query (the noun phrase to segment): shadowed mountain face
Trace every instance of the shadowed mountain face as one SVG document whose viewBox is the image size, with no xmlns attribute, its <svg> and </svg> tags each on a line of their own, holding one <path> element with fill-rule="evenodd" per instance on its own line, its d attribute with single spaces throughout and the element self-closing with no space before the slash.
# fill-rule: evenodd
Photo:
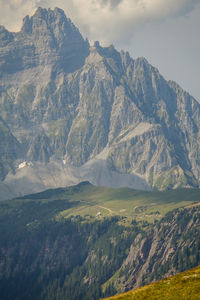
<svg viewBox="0 0 200 300">
<path fill-rule="evenodd" d="M 197 101 L 173 82 L 166 81 L 156 68 L 152 67 L 144 58 L 132 59 L 128 53 L 116 51 L 113 46 L 104 48 L 97 42 L 92 46 L 83 38 L 78 30 L 60 9 L 50 10 L 39 8 L 33 17 L 25 17 L 21 31 L 17 33 L 10 33 L 4 27 L 0 27 L 0 115 L 12 135 L 14 144 L 21 150 L 13 154 L 12 161 L 13 168 L 1 168 L 2 185 L 10 186 L 12 190 L 16 191 L 16 183 L 22 194 L 47 188 L 74 184 L 82 180 L 89 180 L 95 184 L 117 186 L 123 185 L 143 189 L 155 188 L 162 189 L 191 186 L 199 188 L 200 176 L 200 106 Z M 4 143 L 1 147 L 4 152 Z"/>
</svg>

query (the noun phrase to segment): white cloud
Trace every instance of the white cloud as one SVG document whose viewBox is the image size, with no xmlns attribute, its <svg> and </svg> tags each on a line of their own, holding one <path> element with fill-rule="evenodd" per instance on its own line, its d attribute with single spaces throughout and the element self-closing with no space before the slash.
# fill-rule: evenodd
<svg viewBox="0 0 200 300">
<path fill-rule="evenodd" d="M 178 15 L 182 16 L 193 10 L 200 0 L 119 0 L 52 0 L 48 1 L 44 0 L 0 0 L 0 17 L 1 23 L 11 30 L 16 30 L 20 28 L 23 17 L 28 14 L 32 14 L 36 7 L 40 6 L 53 8 L 57 6 L 65 10 L 66 13 L 81 30 L 81 32 L 91 40 L 99 40 L 106 43 L 116 42 L 123 39 L 126 40 L 130 35 L 136 26 L 150 22 L 161 21 L 167 18 L 173 17 Z"/>
<path fill-rule="evenodd" d="M 42 0 L 0 0 L 0 25 L 4 25 L 6 28 L 10 30 L 15 31 L 19 30 L 22 24 L 22 19 L 28 14 L 32 14 L 36 8 L 42 4 Z"/>
</svg>

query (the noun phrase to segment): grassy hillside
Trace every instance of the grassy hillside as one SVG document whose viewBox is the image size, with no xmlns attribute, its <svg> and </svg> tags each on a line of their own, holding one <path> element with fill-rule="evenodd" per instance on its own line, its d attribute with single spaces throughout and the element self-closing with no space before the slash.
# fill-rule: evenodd
<svg viewBox="0 0 200 300">
<path fill-rule="evenodd" d="M 189 300 L 200 299 L 200 266 L 193 269 L 162 280 L 158 282 L 151 284 L 129 292 L 124 294 L 114 296 L 106 299 L 108 300 L 142 300 L 146 299 L 151 300 L 159 300 L 163 299 L 168 300 L 176 300 L 187 299 Z"/>
<path fill-rule="evenodd" d="M 200 196 L 200 190 L 182 190 L 163 192 L 144 192 L 127 189 L 116 189 L 95 187 L 88 183 L 82 183 L 76 186 L 47 191 L 7 201 L 0 202 L 0 299 L 5 300 L 36 300 L 61 300 L 66 299 L 75 300 L 79 299 L 84 300 L 92 299 L 96 300 L 138 287 L 199 265 L 200 261 L 199 251 L 200 247 L 200 207 L 198 203 Z"/>
<path fill-rule="evenodd" d="M 70 203 L 70 207 L 61 211 L 57 214 L 57 218 L 66 218 L 79 215 L 82 217 L 88 217 L 101 218 L 109 216 L 125 216 L 127 221 L 131 221 L 134 219 L 137 221 L 147 221 L 151 223 L 156 219 L 161 219 L 167 212 L 177 208 L 184 207 L 200 201 L 200 190 L 196 189 L 181 189 L 161 192 L 159 191 L 140 191 L 127 188 L 120 188 L 116 189 L 107 187 L 96 187 L 86 182 L 85 182 L 73 187 L 50 190 L 40 193 L 23 197 L 21 200 L 31 200 L 36 199 L 42 201 L 65 200 Z"/>
</svg>

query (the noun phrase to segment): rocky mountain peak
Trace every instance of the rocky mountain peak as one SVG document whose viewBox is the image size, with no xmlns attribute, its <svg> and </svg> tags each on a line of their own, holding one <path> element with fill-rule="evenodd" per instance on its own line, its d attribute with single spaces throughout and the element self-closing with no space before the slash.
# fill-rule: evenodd
<svg viewBox="0 0 200 300">
<path fill-rule="evenodd" d="M 3 47 L 2 52 L 0 54 L 1 59 L 0 68 L 2 64 L 2 71 L 11 74 L 20 71 L 37 67 L 41 67 L 43 65 L 53 67 L 54 72 L 73 72 L 82 66 L 89 53 L 89 45 L 88 41 L 84 39 L 79 31 L 69 18 L 67 18 L 63 10 L 56 8 L 54 10 L 42 8 L 39 7 L 31 18 L 29 15 L 24 18 L 22 27 L 20 32 L 14 33 L 9 32 L 3 27 L 0 28 L 0 47 Z"/>
<path fill-rule="evenodd" d="M 39 7 L 35 13 L 32 17 L 26 16 L 23 21 L 23 26 L 22 24 L 21 32 L 32 35 L 35 39 L 47 36 L 51 36 L 54 41 L 54 46 L 60 46 L 60 42 L 62 44 L 66 42 L 66 38 L 68 40 L 75 35 L 77 39 L 84 40 L 79 31 L 76 27 L 71 21 L 71 20 L 67 18 L 63 10 L 56 8 L 53 10 Z"/>
<path fill-rule="evenodd" d="M 25 17 L 21 31 L 17 33 L 11 33 L 2 26 L 0 30 L 0 116 L 8 126 L 13 136 L 20 144 L 21 154 L 19 163 L 17 153 L 13 160 L 14 167 L 4 163 L 6 167 L 1 176 L 8 182 L 13 175 L 8 174 L 8 169 L 15 169 L 17 176 L 21 176 L 21 172 L 30 172 L 30 182 L 34 181 L 31 167 L 26 170 L 17 167 L 22 164 L 31 161 L 35 169 L 39 168 L 38 162 L 43 163 L 42 167 L 46 176 L 50 178 L 46 165 L 51 168 L 55 178 L 55 163 L 58 167 L 56 186 L 65 185 L 70 182 L 76 183 L 80 180 L 88 180 L 98 185 L 110 182 L 116 186 L 122 183 L 121 174 L 125 175 L 123 182 L 130 187 L 145 188 L 151 186 L 159 189 L 174 188 L 180 186 L 200 186 L 200 162 L 199 158 L 200 148 L 200 106 L 192 97 L 175 84 L 164 79 L 157 69 L 150 65 L 145 58 L 132 59 L 127 51 L 118 52 L 113 45 L 104 48 L 98 41 L 90 48 L 88 41 L 84 39 L 76 27 L 60 8 L 54 10 L 39 8 L 32 17 Z M 52 182 L 45 179 L 44 186 L 52 187 Z M 11 143 L 16 144 L 15 139 L 10 139 Z M 75 169 L 78 175 L 72 175 Z M 69 176 L 69 165 L 72 171 Z M 66 175 L 62 172 L 66 167 Z M 113 173 L 117 176 L 115 181 Z"/>
</svg>

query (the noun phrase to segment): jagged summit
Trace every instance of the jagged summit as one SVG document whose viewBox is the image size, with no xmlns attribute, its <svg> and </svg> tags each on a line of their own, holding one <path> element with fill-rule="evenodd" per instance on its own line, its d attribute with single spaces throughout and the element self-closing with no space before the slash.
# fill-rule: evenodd
<svg viewBox="0 0 200 300">
<path fill-rule="evenodd" d="M 75 33 L 79 35 L 79 38 L 83 38 L 82 37 L 77 27 L 73 24 L 69 18 L 67 18 L 63 10 L 57 7 L 53 10 L 39 7 L 36 11 L 33 16 L 26 16 L 23 20 L 23 24 L 21 30 L 21 32 L 25 33 L 34 34 L 38 35 L 39 34 L 43 35 L 45 31 L 50 31 L 54 34 L 55 38 L 61 38 L 57 41 L 62 43 L 62 39 L 69 35 L 75 34 Z"/>
<path fill-rule="evenodd" d="M 1 52 L 1 62 L 2 66 L 1 70 L 6 73 L 14 73 L 28 68 L 32 68 L 43 65 L 53 65 L 56 70 L 59 68 L 66 72 L 72 72 L 81 67 L 84 63 L 85 59 L 89 52 L 89 46 L 88 41 L 84 39 L 75 25 L 66 16 L 63 10 L 56 8 L 54 10 L 41 8 L 39 7 L 32 17 L 27 16 L 24 18 L 22 27 L 20 32 L 16 33 L 11 33 L 1 26 L 0 33 L 0 47 L 8 46 Z"/>
<path fill-rule="evenodd" d="M 161 189 L 193 186 L 200 187 L 200 104 L 176 84 L 165 80 L 156 68 L 150 65 L 145 58 L 132 59 L 128 53 L 123 51 L 119 52 L 112 46 L 104 47 L 97 41 L 92 47 L 81 35 L 79 31 L 60 9 L 48 9 L 38 8 L 32 17 L 26 16 L 20 33 L 10 33 L 4 27 L 0 27 L 0 114 L 10 131 L 9 149 L 15 144 L 16 153 L 9 159 L 0 160 L 0 172 L 4 182 L 19 192 L 28 193 L 36 192 L 46 188 L 64 186 L 82 181 L 88 181 L 97 185 L 126 186 L 142 189 L 156 188 Z M 28 187 L 34 187 L 31 191 Z"/>
</svg>

